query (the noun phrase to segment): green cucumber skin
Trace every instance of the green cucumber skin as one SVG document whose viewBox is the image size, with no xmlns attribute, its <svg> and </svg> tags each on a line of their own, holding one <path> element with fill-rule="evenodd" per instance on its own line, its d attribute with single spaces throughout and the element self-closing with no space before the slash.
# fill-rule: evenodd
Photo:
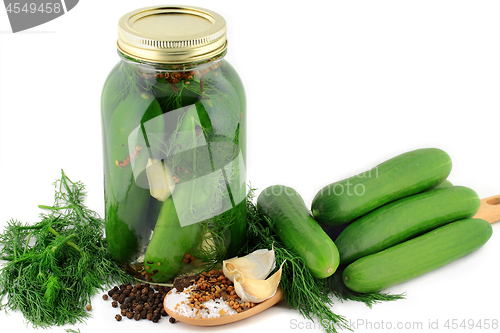
<svg viewBox="0 0 500 333">
<path fill-rule="evenodd" d="M 472 218 L 468 218 L 442 226 L 427 233 L 374 254 L 362 258 L 348 265 L 343 272 L 343 277 L 345 284 L 349 289 L 361 293 L 377 292 L 412 279 L 450 263 L 475 251 L 485 244 L 492 235 L 492 227 L 486 220 Z"/>
<path fill-rule="evenodd" d="M 302 257 L 309 268 L 313 276 L 317 278 L 326 278 L 332 275 L 336 270 L 339 264 L 339 254 L 337 248 L 331 239 L 316 222 L 310 214 L 303 200 L 297 192 L 291 188 L 279 185 L 275 185 L 267 188 L 259 195 L 257 202 L 258 211 L 272 219 L 277 234 L 286 247 L 295 252 Z"/>
<path fill-rule="evenodd" d="M 444 188 L 454 186 L 449 180 L 444 180 L 443 182 L 434 187 L 434 189 L 439 188 Z"/>
<path fill-rule="evenodd" d="M 453 187 L 437 188 L 397 200 L 372 211 L 348 225 L 335 241 L 340 254 L 341 264 L 348 264 L 360 258 L 380 251 L 448 223 L 473 216 L 479 208 L 480 198 L 474 190 L 461 186 L 451 186 Z"/>
<path fill-rule="evenodd" d="M 197 246 L 201 236 L 201 226 L 198 224 L 193 224 L 181 227 L 178 216 L 172 196 L 171 195 L 163 204 L 152 236 L 147 248 L 144 260 L 145 272 L 151 274 L 151 279 L 155 282 L 167 282 L 177 275 L 182 268 L 185 254 L 190 252 Z"/>
<path fill-rule="evenodd" d="M 447 153 L 437 148 L 423 148 L 401 154 L 388 160 L 365 172 L 349 178 L 327 185 L 317 193 L 312 202 L 311 210 L 314 217 L 319 223 L 330 225 L 348 223 L 372 210 L 397 199 L 424 191 L 436 186 L 445 180 L 451 171 L 451 159 Z"/>
<path fill-rule="evenodd" d="M 161 108 L 159 104 L 152 95 L 144 93 L 130 95 L 118 105 L 109 122 L 109 128 L 105 136 L 106 143 L 105 148 L 105 184 L 106 221 L 105 228 L 107 241 L 111 255 L 120 264 L 130 263 L 135 260 L 148 242 L 162 203 L 151 197 L 149 189 L 139 186 L 136 182 L 132 168 L 132 163 L 123 167 L 117 166 L 115 162 L 125 160 L 130 153 L 128 145 L 128 138 L 131 132 L 141 124 L 149 121 L 147 128 L 153 132 L 162 132 L 164 127 Z M 148 159 L 148 149 L 143 148 L 134 162 L 136 169 L 144 169 Z"/>
<path fill-rule="evenodd" d="M 130 175 L 132 175 L 132 162 L 128 166 L 122 168 L 116 165 L 116 162 L 125 160 L 134 149 L 128 145 L 129 134 L 139 126 L 147 122 L 149 131 L 159 133 L 163 132 L 164 128 L 164 121 L 162 115 L 162 110 L 157 100 L 151 95 L 144 93 L 130 95 L 122 102 L 118 106 L 111 118 L 106 137 L 107 145 L 106 156 L 109 167 L 108 176 L 111 182 L 114 196 L 117 201 L 121 202 L 126 198 L 133 179 Z M 146 146 L 142 148 L 134 164 L 137 169 L 141 163 L 142 170 L 147 165 L 149 151 Z"/>
</svg>

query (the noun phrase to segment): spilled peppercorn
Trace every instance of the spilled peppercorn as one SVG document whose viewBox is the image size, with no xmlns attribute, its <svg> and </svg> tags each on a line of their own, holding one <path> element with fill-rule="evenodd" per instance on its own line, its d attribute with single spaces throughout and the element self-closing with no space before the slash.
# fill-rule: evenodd
<svg viewBox="0 0 500 333">
<path fill-rule="evenodd" d="M 103 295 L 103 299 L 107 300 L 109 296 L 113 299 L 112 306 L 117 308 L 119 303 L 121 312 L 115 316 L 116 321 L 121 321 L 122 317 L 135 320 L 146 319 L 157 323 L 163 316 L 168 316 L 163 307 L 163 301 L 166 294 L 172 289 L 169 287 L 156 285 L 152 286 L 148 283 L 143 284 L 139 283 L 133 285 L 129 283 L 113 287 L 108 293 Z"/>
</svg>

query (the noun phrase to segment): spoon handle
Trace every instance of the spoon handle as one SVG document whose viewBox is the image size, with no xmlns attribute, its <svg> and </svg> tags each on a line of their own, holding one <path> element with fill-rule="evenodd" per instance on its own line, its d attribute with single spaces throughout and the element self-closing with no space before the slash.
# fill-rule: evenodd
<svg viewBox="0 0 500 333">
<path fill-rule="evenodd" d="M 474 218 L 478 218 L 483 219 L 487 221 L 492 224 L 500 220 L 500 195 L 496 195 L 486 198 L 482 199 L 479 209 L 474 217 Z"/>
</svg>

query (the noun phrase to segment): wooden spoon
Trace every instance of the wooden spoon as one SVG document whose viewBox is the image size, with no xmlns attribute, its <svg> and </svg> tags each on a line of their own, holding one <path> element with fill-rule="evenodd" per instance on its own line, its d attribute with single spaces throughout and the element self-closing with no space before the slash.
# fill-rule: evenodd
<svg viewBox="0 0 500 333">
<path fill-rule="evenodd" d="M 181 322 L 199 326 L 214 326 L 226 324 L 242 320 L 259 313 L 278 303 L 283 297 L 283 291 L 279 287 L 275 295 L 267 300 L 254 306 L 254 307 L 237 314 L 215 318 L 201 318 L 203 319 L 186 317 L 173 312 L 164 305 L 165 309 L 168 315 Z M 479 209 L 474 218 L 480 218 L 492 223 L 500 221 L 500 195 L 496 195 L 488 198 L 482 199 Z"/>
<path fill-rule="evenodd" d="M 194 325 L 201 326 L 214 326 L 226 324 L 242 320 L 259 313 L 265 310 L 279 302 L 283 298 L 283 294 L 282 290 L 279 286 L 274 296 L 262 302 L 255 305 L 254 307 L 236 314 L 215 318 L 193 318 L 180 315 L 172 311 L 165 306 L 164 307 L 168 315 L 181 322 Z M 168 296 L 171 292 L 166 295 Z"/>
<path fill-rule="evenodd" d="M 479 218 L 483 219 L 487 221 L 491 224 L 500 221 L 500 195 L 497 195 L 482 199 L 479 209 L 474 218 Z"/>
</svg>

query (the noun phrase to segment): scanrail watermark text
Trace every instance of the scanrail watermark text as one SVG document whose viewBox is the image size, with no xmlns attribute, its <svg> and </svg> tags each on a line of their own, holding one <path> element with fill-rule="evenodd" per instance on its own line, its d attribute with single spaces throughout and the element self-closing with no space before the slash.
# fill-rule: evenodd
<svg viewBox="0 0 500 333">
<path fill-rule="evenodd" d="M 384 331 L 393 330 L 397 331 L 408 330 L 434 330 L 439 331 L 448 330 L 446 331 L 456 330 L 475 331 L 480 330 L 484 331 L 491 330 L 498 330 L 500 327 L 500 323 L 499 319 L 429 319 L 426 321 L 385 321 L 383 320 L 373 321 L 365 319 L 358 319 L 354 320 L 349 320 L 347 324 L 351 330 L 357 330 Z M 316 330 L 335 327 L 335 323 L 325 320 L 318 322 L 308 321 L 310 320 L 302 321 L 291 319 L 289 329 L 306 330 Z"/>
</svg>

